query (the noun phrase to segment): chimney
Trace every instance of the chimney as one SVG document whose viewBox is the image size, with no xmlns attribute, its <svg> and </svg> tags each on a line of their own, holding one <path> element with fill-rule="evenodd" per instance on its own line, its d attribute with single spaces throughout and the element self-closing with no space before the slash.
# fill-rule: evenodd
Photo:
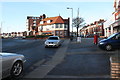
<svg viewBox="0 0 120 80">
<path fill-rule="evenodd" d="M 46 17 L 45 13 L 44 15 L 43 13 L 42 19 L 45 19 Z"/>
</svg>

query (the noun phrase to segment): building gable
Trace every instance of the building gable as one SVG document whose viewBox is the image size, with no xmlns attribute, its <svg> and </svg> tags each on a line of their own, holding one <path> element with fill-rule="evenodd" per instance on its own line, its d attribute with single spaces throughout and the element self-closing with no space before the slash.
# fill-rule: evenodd
<svg viewBox="0 0 120 80">
<path fill-rule="evenodd" d="M 54 24 L 59 24 L 57 23 L 61 24 L 65 23 L 62 17 L 60 16 L 56 16 L 58 17 L 52 17 L 43 19 L 41 22 L 44 22 L 41 24 L 40 22 L 39 26 L 49 25 Z M 49 21 L 49 22 L 48 23 L 48 21 Z"/>
<path fill-rule="evenodd" d="M 64 23 L 64 21 L 61 16 L 58 16 L 55 20 L 54 24 L 55 23 Z"/>
</svg>

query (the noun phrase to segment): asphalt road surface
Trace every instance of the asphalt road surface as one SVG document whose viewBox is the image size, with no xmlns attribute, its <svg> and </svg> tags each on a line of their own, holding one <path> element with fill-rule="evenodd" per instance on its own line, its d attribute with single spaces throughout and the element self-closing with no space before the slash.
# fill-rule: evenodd
<svg viewBox="0 0 120 80">
<path fill-rule="evenodd" d="M 89 78 L 106 78 L 110 77 L 110 56 L 116 53 L 117 52 L 119 52 L 119 50 L 110 52 L 104 51 L 100 49 L 95 45 L 93 43 L 93 38 L 84 38 L 86 39 L 82 39 L 82 43 L 77 43 L 74 41 L 71 42 L 67 44 L 62 44 L 63 45 L 58 48 L 44 48 L 44 40 L 30 40 L 20 39 L 22 40 L 16 39 L 3 39 L 2 42 L 2 51 L 5 52 L 10 52 L 24 55 L 27 61 L 26 60 L 25 66 L 24 73 L 22 77 L 26 76 L 29 73 L 34 73 L 34 70 L 38 68 L 40 69 L 44 69 L 39 67 L 49 67 L 53 66 L 52 64 L 50 65 L 50 62 L 54 62 L 54 60 L 52 61 L 51 61 L 54 56 L 57 52 L 58 53 L 56 57 L 58 57 L 63 54 L 64 56 L 64 57 L 59 64 L 55 65 L 56 66 L 47 70 L 49 71 L 43 70 L 40 71 L 47 72 L 49 73 L 46 73 L 45 78 Z M 67 49 L 65 53 L 61 53 L 59 56 L 60 50 L 64 50 L 64 47 Z M 39 73 L 41 73 L 42 72 L 37 72 L 38 76 L 39 78 Z M 69 45 L 66 48 L 64 45 Z M 57 60 L 55 58 L 56 62 Z M 34 75 L 33 77 L 35 78 Z"/>
<path fill-rule="evenodd" d="M 24 74 L 26 74 L 35 69 L 36 68 L 38 67 L 33 64 L 37 63 L 38 61 L 42 61 L 42 62 L 41 64 L 46 62 L 46 61 L 50 60 L 57 50 L 57 48 L 44 48 L 44 40 L 33 40 L 17 39 L 3 39 L 2 42 L 2 52 L 15 53 L 19 54 L 23 54 L 25 56 L 26 60 L 26 62 L 24 66 L 25 66 L 24 69 L 25 67 L 24 72 Z"/>
</svg>

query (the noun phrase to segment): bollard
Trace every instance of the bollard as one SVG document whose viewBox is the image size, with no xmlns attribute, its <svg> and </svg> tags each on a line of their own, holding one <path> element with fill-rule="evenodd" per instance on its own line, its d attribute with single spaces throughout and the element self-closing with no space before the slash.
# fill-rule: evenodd
<svg viewBox="0 0 120 80">
<path fill-rule="evenodd" d="M 81 43 L 81 37 L 77 37 L 77 42 Z"/>
</svg>

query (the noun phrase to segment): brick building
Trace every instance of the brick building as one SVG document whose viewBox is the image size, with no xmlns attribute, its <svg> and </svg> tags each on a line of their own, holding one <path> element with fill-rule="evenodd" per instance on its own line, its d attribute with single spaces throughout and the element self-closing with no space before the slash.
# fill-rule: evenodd
<svg viewBox="0 0 120 80">
<path fill-rule="evenodd" d="M 69 37 L 69 17 L 68 19 L 64 19 L 60 16 L 54 17 L 46 17 L 46 16 L 44 13 L 43 15 L 39 17 L 27 16 L 27 20 L 26 24 L 28 25 L 26 25 L 28 29 L 27 34 L 28 35 L 44 35 L 42 34 L 47 35 L 51 35 L 49 34 L 58 36 L 63 37 Z"/>
<path fill-rule="evenodd" d="M 120 0 L 116 0 L 114 1 L 114 5 L 115 13 L 114 11 L 115 17 L 115 22 L 111 25 L 113 25 L 113 28 L 114 32 L 120 32 Z"/>
<path fill-rule="evenodd" d="M 110 17 L 104 24 L 105 37 L 107 37 L 113 34 L 113 33 L 120 32 L 120 0 L 114 0 L 114 8 L 115 10 L 112 14 L 111 12 L 112 15 Z"/>
<path fill-rule="evenodd" d="M 104 34 L 103 23 L 106 22 L 102 19 L 98 20 L 100 21 L 95 21 L 94 23 L 88 24 L 88 25 L 83 27 L 80 31 L 80 34 L 84 36 L 84 37 L 89 36 L 89 37 L 93 37 L 94 33 L 96 33 L 100 36 L 104 36 Z"/>
<path fill-rule="evenodd" d="M 49 34 L 56 36 L 65 37 L 69 37 L 69 17 L 68 19 L 64 19 L 60 16 L 55 16 L 57 17 L 52 17 L 46 18 L 40 21 L 40 23 L 38 29 L 39 35 L 44 34 L 48 35 Z"/>
<path fill-rule="evenodd" d="M 28 34 L 26 35 L 37 35 L 38 33 L 38 25 L 40 22 L 42 20 L 46 18 L 46 15 L 44 14 L 42 15 L 41 15 L 38 17 L 31 16 L 27 16 L 26 25 L 26 26 L 28 30 Z"/>
</svg>

